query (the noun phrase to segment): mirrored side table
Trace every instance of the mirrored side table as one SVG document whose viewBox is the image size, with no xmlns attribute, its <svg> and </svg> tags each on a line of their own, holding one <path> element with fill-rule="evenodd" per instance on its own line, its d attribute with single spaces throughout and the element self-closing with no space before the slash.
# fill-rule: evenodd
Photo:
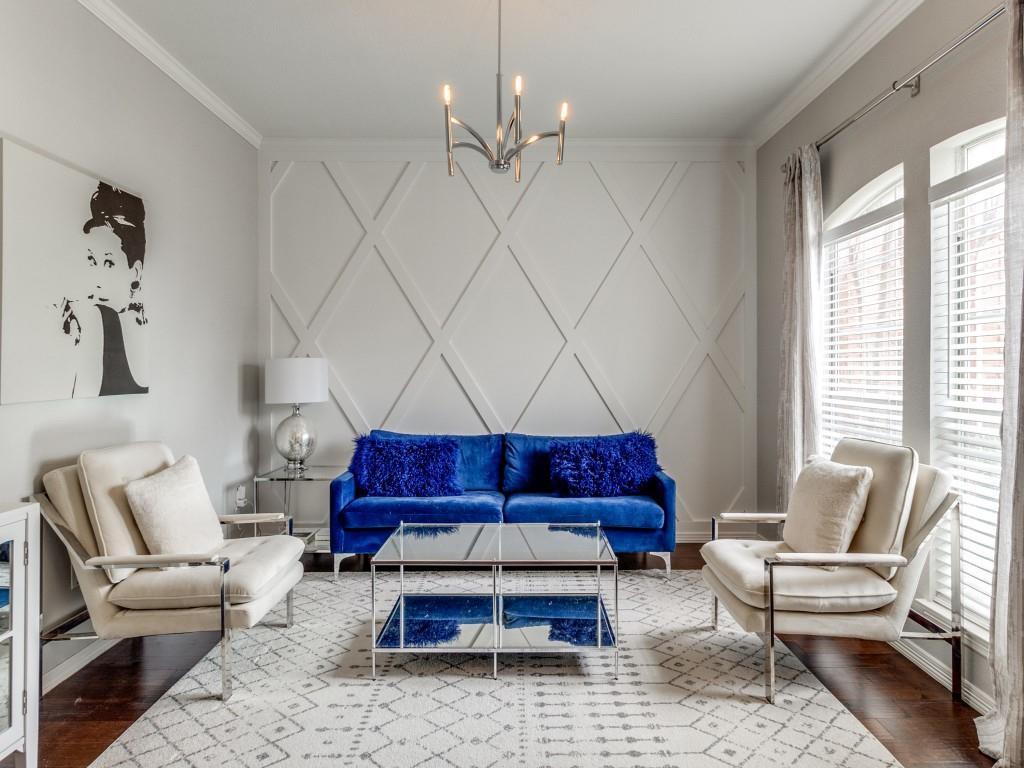
<svg viewBox="0 0 1024 768">
<path fill-rule="evenodd" d="M 330 535 L 329 520 L 325 518 L 320 524 L 295 526 L 292 508 L 292 484 L 306 482 L 330 482 L 348 470 L 345 466 L 306 466 L 304 471 L 298 472 L 290 470 L 286 467 L 281 467 L 266 473 L 256 475 L 253 479 L 253 511 L 258 513 L 259 495 L 259 484 L 265 482 L 284 483 L 284 511 L 289 533 L 303 540 L 308 553 L 330 553 Z M 325 507 L 329 510 L 329 504 Z"/>
</svg>

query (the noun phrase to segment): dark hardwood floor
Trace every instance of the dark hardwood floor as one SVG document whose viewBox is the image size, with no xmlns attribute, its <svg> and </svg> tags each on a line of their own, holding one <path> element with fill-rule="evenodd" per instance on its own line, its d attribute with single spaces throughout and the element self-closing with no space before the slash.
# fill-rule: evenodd
<svg viewBox="0 0 1024 768">
<path fill-rule="evenodd" d="M 956 768 L 994 764 L 977 750 L 973 719 L 978 713 L 964 705 L 951 702 L 950 693 L 886 644 L 874 642 L 784 635 L 781 639 L 907 768 Z M 215 633 L 125 640 L 44 696 L 41 708 L 40 765 L 50 768 L 85 768 L 137 718 L 217 643 Z M 673 556 L 674 569 L 696 569 L 703 565 L 696 545 L 679 545 Z M 640 555 L 621 555 L 621 568 L 661 568 L 661 560 Z M 306 570 L 330 570 L 329 555 L 306 558 Z M 365 557 L 346 561 L 345 571 L 367 568 Z"/>
</svg>

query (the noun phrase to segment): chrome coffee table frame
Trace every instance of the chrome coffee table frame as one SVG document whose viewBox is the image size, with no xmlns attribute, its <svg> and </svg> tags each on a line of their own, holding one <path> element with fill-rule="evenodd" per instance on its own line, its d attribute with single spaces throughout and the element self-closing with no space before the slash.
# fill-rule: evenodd
<svg viewBox="0 0 1024 768">
<path fill-rule="evenodd" d="M 601 651 L 614 653 L 614 677 L 618 677 L 619 628 L 618 561 L 599 522 L 558 524 L 538 523 L 506 524 L 502 523 L 412 524 L 402 522 L 371 560 L 371 670 L 376 678 L 376 655 L 389 653 L 492 654 L 493 676 L 497 679 L 499 654 L 578 654 Z M 407 643 L 407 606 L 410 600 L 431 599 L 482 603 L 487 593 L 408 592 L 404 570 L 409 566 L 491 570 L 490 618 L 473 624 L 478 630 L 467 646 Z M 506 607 L 524 599 L 545 598 L 551 603 L 587 607 L 590 600 L 594 603 L 593 637 L 579 642 L 536 638 L 528 644 L 508 645 L 505 640 L 506 627 Z M 596 586 L 592 591 L 505 593 L 504 567 L 555 568 L 576 571 L 594 569 Z M 399 593 L 378 632 L 377 612 L 377 566 L 398 567 Z M 613 594 L 614 620 L 608 614 L 601 582 L 602 572 L 611 569 L 614 581 Z M 457 545 L 446 548 L 439 544 L 443 537 L 458 537 Z M 588 619 L 574 616 L 568 619 L 577 629 Z M 395 644 L 393 635 L 396 623 L 398 636 Z M 489 624 L 489 638 L 483 636 Z"/>
</svg>

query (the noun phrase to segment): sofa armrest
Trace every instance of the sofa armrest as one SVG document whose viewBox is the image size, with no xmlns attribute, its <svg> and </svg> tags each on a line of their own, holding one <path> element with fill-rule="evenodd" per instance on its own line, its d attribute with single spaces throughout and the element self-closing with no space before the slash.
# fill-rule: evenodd
<svg viewBox="0 0 1024 768">
<path fill-rule="evenodd" d="M 356 490 L 354 476 L 351 472 L 347 471 L 332 480 L 330 487 L 330 502 L 332 521 L 335 514 L 354 500 L 356 495 Z"/>
<path fill-rule="evenodd" d="M 673 478 L 663 471 L 658 471 L 652 478 L 648 491 L 648 495 L 655 500 L 665 513 L 665 520 L 663 528 L 665 541 L 671 543 L 670 551 L 675 545 L 675 539 L 676 519 L 675 512 L 676 484 Z"/>
</svg>

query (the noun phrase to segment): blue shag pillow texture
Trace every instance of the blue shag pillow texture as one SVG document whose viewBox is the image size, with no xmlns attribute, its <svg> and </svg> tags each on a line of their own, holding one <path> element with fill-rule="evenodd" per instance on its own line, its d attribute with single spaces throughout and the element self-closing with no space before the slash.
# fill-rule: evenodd
<svg viewBox="0 0 1024 768">
<path fill-rule="evenodd" d="M 433 436 L 402 439 L 388 438 L 384 439 L 368 435 L 361 435 L 355 439 L 356 448 L 349 467 L 359 488 L 368 496 L 397 497 L 434 497 L 463 495 L 464 490 L 459 480 L 461 453 L 457 440 L 451 437 Z"/>
<path fill-rule="evenodd" d="M 553 488 L 563 496 L 576 497 L 607 497 L 639 494 L 661 468 L 657 461 L 655 439 L 648 433 L 635 431 L 619 435 L 599 436 L 591 438 L 555 439 L 550 442 L 550 477 Z"/>
</svg>

